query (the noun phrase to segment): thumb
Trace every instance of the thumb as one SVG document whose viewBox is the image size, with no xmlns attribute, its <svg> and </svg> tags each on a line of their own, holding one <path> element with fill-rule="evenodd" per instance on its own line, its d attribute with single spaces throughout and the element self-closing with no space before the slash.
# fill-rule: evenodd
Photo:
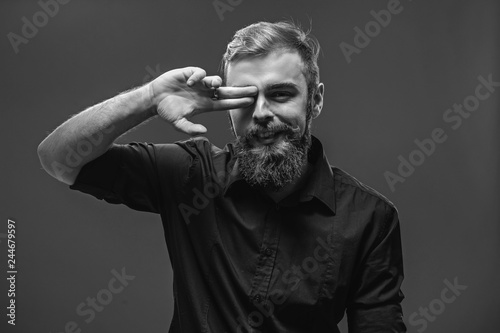
<svg viewBox="0 0 500 333">
<path fill-rule="evenodd" d="M 174 122 L 173 121 L 173 126 L 178 130 L 192 136 L 206 133 L 207 131 L 206 127 L 200 124 L 195 124 L 185 118 L 180 118 L 180 119 Z"/>
</svg>

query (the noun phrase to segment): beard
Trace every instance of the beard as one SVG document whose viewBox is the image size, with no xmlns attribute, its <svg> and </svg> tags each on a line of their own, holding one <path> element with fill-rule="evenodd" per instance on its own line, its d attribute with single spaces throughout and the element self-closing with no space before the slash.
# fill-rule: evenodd
<svg viewBox="0 0 500 333">
<path fill-rule="evenodd" d="M 245 136 L 237 137 L 234 143 L 235 151 L 238 161 L 238 165 L 239 171 L 248 184 L 253 187 L 257 187 L 276 192 L 300 177 L 302 173 L 303 167 L 307 162 L 307 156 L 311 144 L 310 119 L 307 119 L 305 132 L 301 136 L 299 127 L 294 128 L 286 123 L 274 124 L 269 123 L 264 126 L 257 124 L 253 125 L 247 132 Z M 258 134 L 263 132 L 270 132 L 274 134 L 281 135 L 275 141 L 268 145 L 255 145 L 254 142 L 258 141 Z"/>
</svg>

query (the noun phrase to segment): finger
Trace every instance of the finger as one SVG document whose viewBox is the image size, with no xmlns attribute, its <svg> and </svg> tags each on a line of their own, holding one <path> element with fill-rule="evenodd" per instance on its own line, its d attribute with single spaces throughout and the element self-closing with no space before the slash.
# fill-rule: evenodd
<svg viewBox="0 0 500 333">
<path fill-rule="evenodd" d="M 182 118 L 172 123 L 177 130 L 178 130 L 189 135 L 195 135 L 202 134 L 207 132 L 207 130 L 203 125 L 199 124 L 195 124 L 191 122 L 185 118 Z"/>
<path fill-rule="evenodd" d="M 252 97 L 243 97 L 245 98 L 225 99 L 221 99 L 213 101 L 213 110 L 216 111 L 235 109 L 247 107 L 254 103 L 254 98 Z"/>
<path fill-rule="evenodd" d="M 206 77 L 206 71 L 201 68 L 195 67 L 189 67 L 188 70 L 189 72 L 188 73 L 189 77 L 187 81 L 187 85 L 190 86 L 191 86 L 197 82 L 201 81 L 202 79 Z"/>
<path fill-rule="evenodd" d="M 222 84 L 222 79 L 218 76 L 208 76 L 204 78 L 202 80 L 206 88 L 219 88 Z"/>
<path fill-rule="evenodd" d="M 221 87 L 217 89 L 219 99 L 226 99 L 235 98 L 248 97 L 255 96 L 258 92 L 258 88 L 254 86 L 247 86 L 245 87 Z"/>
</svg>

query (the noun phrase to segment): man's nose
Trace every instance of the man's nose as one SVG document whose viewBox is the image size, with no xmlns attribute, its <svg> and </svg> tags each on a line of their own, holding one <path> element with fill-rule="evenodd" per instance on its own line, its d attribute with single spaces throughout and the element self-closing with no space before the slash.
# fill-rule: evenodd
<svg viewBox="0 0 500 333">
<path fill-rule="evenodd" d="M 268 103 L 265 98 L 259 97 L 258 97 L 254 104 L 254 108 L 252 117 L 256 123 L 266 123 L 272 120 L 274 115 L 270 108 L 269 104 Z"/>
</svg>

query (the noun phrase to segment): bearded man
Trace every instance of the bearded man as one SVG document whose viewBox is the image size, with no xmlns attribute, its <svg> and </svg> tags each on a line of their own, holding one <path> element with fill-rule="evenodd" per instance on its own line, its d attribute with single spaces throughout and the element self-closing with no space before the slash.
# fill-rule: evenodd
<svg viewBox="0 0 500 333">
<path fill-rule="evenodd" d="M 160 214 L 174 275 L 174 313 L 169 332 L 339 332 L 337 325 L 347 312 L 349 332 L 406 332 L 401 310 L 403 269 L 399 220 L 395 206 L 381 195 L 338 168 L 330 166 L 319 140 L 310 133 L 311 122 L 323 109 L 324 84 L 320 83 L 317 59 L 320 45 L 314 38 L 290 22 L 259 22 L 239 30 L 228 45 L 222 61 L 222 76 L 206 76 L 204 69 L 193 67 L 171 70 L 145 85 L 112 98 L 78 114 L 61 125 L 40 144 L 38 152 L 43 167 L 52 176 L 76 189 L 112 203 L 122 203 L 133 209 Z M 206 127 L 189 121 L 193 115 L 216 110 L 227 110 L 235 141 L 220 149 L 202 137 L 166 144 L 114 144 L 116 138 L 151 117 L 158 116 L 186 134 L 197 135 L 207 132 Z"/>
</svg>

